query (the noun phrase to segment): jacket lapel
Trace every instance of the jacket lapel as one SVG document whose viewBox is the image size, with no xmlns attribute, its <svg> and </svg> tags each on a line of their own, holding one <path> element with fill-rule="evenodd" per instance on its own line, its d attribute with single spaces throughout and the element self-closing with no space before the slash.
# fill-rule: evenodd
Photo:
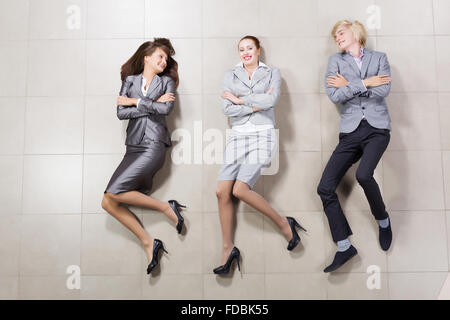
<svg viewBox="0 0 450 320">
<path fill-rule="evenodd" d="M 143 79 L 142 72 L 141 74 L 137 75 L 133 81 L 133 86 L 140 97 L 149 97 L 152 92 L 162 83 L 161 77 L 157 75 L 156 74 L 149 85 L 149 87 L 147 90 L 147 94 L 143 95 L 142 91 Z"/>
<path fill-rule="evenodd" d="M 236 76 L 247 86 L 251 88 L 257 83 L 261 80 L 265 78 L 270 70 L 271 69 L 266 66 L 258 66 L 255 70 L 251 81 L 249 78 L 248 72 L 241 66 L 236 66 L 233 71 Z"/>
<path fill-rule="evenodd" d="M 364 49 L 364 54 L 362 59 L 361 76 L 362 79 L 365 78 L 367 72 L 368 66 L 371 60 L 372 56 L 372 51 L 368 50 L 369 49 Z"/>
<path fill-rule="evenodd" d="M 345 52 L 343 55 L 344 60 L 348 62 L 354 70 L 359 77 L 361 73 L 361 72 L 358 67 L 354 59 L 349 53 Z"/>
<path fill-rule="evenodd" d="M 141 89 L 142 75 L 143 74 L 135 75 L 132 83 L 132 89 L 134 88 L 135 92 L 136 91 L 139 96 L 143 97 Z"/>
<path fill-rule="evenodd" d="M 254 86 L 261 80 L 266 77 L 269 71 L 269 68 L 263 67 L 258 67 L 254 72 L 251 82 L 251 86 L 253 87 Z"/>
<path fill-rule="evenodd" d="M 149 87 L 147 91 L 146 97 L 149 97 L 153 91 L 157 88 L 158 88 L 162 81 L 160 76 L 156 75 L 154 75 L 154 77 L 149 85 Z"/>
<path fill-rule="evenodd" d="M 248 79 L 248 74 L 246 70 L 242 67 L 238 66 L 233 69 L 233 72 L 238 78 L 242 82 L 247 86 L 250 88 L 251 88 L 251 82 L 249 78 Z"/>
</svg>

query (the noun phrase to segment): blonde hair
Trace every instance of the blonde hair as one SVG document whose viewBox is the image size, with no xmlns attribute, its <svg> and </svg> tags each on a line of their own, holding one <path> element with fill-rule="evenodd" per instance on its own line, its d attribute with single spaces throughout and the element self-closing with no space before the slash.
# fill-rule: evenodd
<svg viewBox="0 0 450 320">
<path fill-rule="evenodd" d="M 349 26 L 353 34 L 356 39 L 360 43 L 361 47 L 366 47 L 367 35 L 364 25 L 357 21 L 352 22 L 348 20 L 339 20 L 334 26 L 331 32 L 331 34 L 334 40 L 336 40 L 336 33 L 339 28 L 343 26 Z"/>
</svg>

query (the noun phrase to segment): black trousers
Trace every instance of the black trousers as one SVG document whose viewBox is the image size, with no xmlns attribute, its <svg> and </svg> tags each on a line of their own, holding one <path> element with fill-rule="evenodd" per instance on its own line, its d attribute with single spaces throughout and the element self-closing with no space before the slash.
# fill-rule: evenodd
<svg viewBox="0 0 450 320">
<path fill-rule="evenodd" d="M 388 217 L 379 187 L 373 176 L 375 168 L 387 147 L 390 140 L 390 133 L 388 129 L 380 129 L 372 127 L 366 120 L 362 120 L 357 129 L 350 133 L 339 133 L 339 143 L 330 158 L 325 168 L 317 190 L 321 198 L 326 216 L 327 216 L 333 240 L 335 242 L 346 239 L 352 232 L 347 220 L 345 217 L 339 202 L 336 190 L 341 180 L 349 168 L 360 159 L 360 163 L 356 173 L 356 178 L 363 189 L 370 206 L 371 211 L 376 220 L 386 219 Z"/>
</svg>

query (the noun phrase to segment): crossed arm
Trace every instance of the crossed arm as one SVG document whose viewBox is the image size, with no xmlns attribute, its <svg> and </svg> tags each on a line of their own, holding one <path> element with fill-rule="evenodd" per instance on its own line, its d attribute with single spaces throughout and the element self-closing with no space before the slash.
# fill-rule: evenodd
<svg viewBox="0 0 450 320">
<path fill-rule="evenodd" d="M 279 99 L 280 93 L 280 83 L 281 85 L 280 73 L 278 69 L 273 69 L 268 91 L 264 93 L 254 93 L 240 97 L 235 96 L 231 91 L 230 85 L 232 74 L 226 74 L 224 79 L 223 86 L 224 91 L 221 96 L 223 99 L 222 110 L 225 115 L 230 116 L 242 116 L 263 110 L 266 110 L 274 107 Z"/>
<path fill-rule="evenodd" d="M 117 117 L 121 120 L 138 118 L 157 114 L 168 115 L 173 108 L 175 99 L 174 93 L 175 89 L 175 82 L 171 79 L 167 84 L 165 94 L 160 97 L 155 101 L 147 97 L 141 99 L 133 98 L 129 98 L 129 89 L 132 83 L 130 80 L 126 79 L 122 84 L 119 96 L 117 99 Z"/>
<path fill-rule="evenodd" d="M 326 90 L 327 94 L 332 101 L 337 104 L 341 104 L 357 96 L 370 97 L 378 96 L 379 97 L 385 97 L 389 94 L 391 85 L 390 70 L 389 63 L 385 54 L 384 53 L 380 60 L 380 64 L 377 76 L 370 77 L 362 80 L 358 79 L 348 80 L 340 74 L 339 75 L 337 61 L 331 57 L 329 61 L 326 76 Z"/>
</svg>

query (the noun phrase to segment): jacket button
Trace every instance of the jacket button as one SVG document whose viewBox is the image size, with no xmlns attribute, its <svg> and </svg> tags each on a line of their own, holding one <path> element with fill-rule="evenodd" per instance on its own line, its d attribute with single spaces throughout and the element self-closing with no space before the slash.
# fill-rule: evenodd
<svg viewBox="0 0 450 320">
<path fill-rule="evenodd" d="M 365 110 L 365 107 L 362 107 L 363 110 Z"/>
</svg>

